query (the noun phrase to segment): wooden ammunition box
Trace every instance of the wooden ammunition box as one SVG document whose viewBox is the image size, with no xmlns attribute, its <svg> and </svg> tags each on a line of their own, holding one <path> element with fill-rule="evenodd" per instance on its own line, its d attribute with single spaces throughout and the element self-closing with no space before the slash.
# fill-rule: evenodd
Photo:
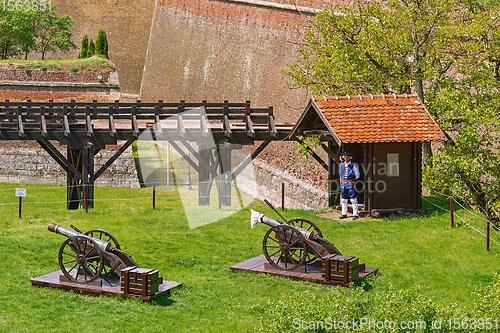
<svg viewBox="0 0 500 333">
<path fill-rule="evenodd" d="M 126 268 L 121 271 L 121 290 L 126 298 L 129 294 L 133 294 L 140 295 L 144 297 L 148 296 L 153 295 L 158 292 L 159 284 L 163 283 L 162 282 L 162 278 L 159 274 L 159 271 L 154 269 L 145 269 L 132 266 Z"/>
<path fill-rule="evenodd" d="M 346 285 L 353 281 L 357 280 L 359 277 L 359 259 L 355 257 L 351 256 L 345 256 L 333 254 L 326 256 L 322 259 L 322 276 L 324 280 L 328 281 L 332 280 L 339 281 Z"/>
</svg>

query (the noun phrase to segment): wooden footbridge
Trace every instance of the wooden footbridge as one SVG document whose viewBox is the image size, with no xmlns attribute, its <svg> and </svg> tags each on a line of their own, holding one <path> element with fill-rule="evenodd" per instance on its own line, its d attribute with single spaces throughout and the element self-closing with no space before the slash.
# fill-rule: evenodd
<svg viewBox="0 0 500 333">
<path fill-rule="evenodd" d="M 84 196 L 89 200 L 89 207 L 93 207 L 94 191 L 94 183 L 121 154 L 145 131 L 150 131 L 154 140 L 169 141 L 172 146 L 199 174 L 199 205 L 209 204 L 207 195 L 214 179 L 231 170 L 226 170 L 231 160 L 231 150 L 244 145 L 252 145 L 256 142 L 262 142 L 258 148 L 231 173 L 233 180 L 272 140 L 285 140 L 294 124 L 279 124 L 274 121 L 273 108 L 251 108 L 249 101 L 242 103 L 208 103 L 204 101 L 200 103 L 165 103 L 161 101 L 154 103 L 116 103 L 52 102 L 6 102 L 0 102 L 0 140 L 33 140 L 38 142 L 47 152 L 67 173 L 67 209 L 77 209 L 82 205 Z M 103 165 L 96 172 L 94 168 L 94 156 L 108 145 L 116 145 L 120 141 L 126 141 L 119 150 Z M 213 139 L 216 147 L 195 151 L 188 142 L 196 142 L 202 147 L 210 135 Z M 219 190 L 225 199 L 231 194 L 231 183 L 224 183 Z M 67 147 L 67 154 L 63 155 L 53 144 L 55 142 Z M 185 153 L 182 146 L 188 150 L 198 163 Z"/>
</svg>

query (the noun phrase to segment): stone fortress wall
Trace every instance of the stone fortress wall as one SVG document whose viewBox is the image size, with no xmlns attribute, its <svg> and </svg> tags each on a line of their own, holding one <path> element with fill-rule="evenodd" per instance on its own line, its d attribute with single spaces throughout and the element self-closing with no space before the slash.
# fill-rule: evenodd
<svg viewBox="0 0 500 333">
<path fill-rule="evenodd" d="M 281 71 L 294 63 L 298 53 L 299 30 L 297 25 L 306 26 L 315 11 L 329 6 L 327 1 L 315 0 L 277 0 L 271 1 L 249 0 L 157 0 L 155 8 L 141 86 L 141 100 L 146 101 L 177 101 L 198 102 L 202 100 L 239 102 L 250 100 L 253 107 L 263 108 L 273 105 L 276 122 L 293 123 L 297 121 L 311 96 L 305 89 L 289 89 L 291 84 Z M 256 163 L 257 177 L 267 198 L 280 202 L 281 182 L 285 182 L 288 190 L 287 197 L 305 197 L 300 201 L 315 201 L 297 203 L 294 207 L 314 208 L 327 206 L 327 172 L 312 158 L 305 160 L 296 152 L 295 142 L 272 142 L 259 156 Z M 314 195 L 308 190 L 298 191 L 300 187 L 314 189 Z M 326 161 L 327 156 L 323 151 L 317 153 Z M 291 201 L 287 206 L 292 207 Z"/>
</svg>

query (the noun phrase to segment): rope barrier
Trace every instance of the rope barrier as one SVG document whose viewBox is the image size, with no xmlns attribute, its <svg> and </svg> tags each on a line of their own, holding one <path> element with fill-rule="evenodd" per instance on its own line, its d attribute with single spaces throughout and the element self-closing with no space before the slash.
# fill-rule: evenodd
<svg viewBox="0 0 500 333">
<path fill-rule="evenodd" d="M 453 196 L 444 194 L 428 188 L 428 191 L 438 194 L 457 203 L 461 208 L 470 214 L 481 220 L 485 221 L 487 224 L 487 228 L 490 224 L 496 231 L 500 231 L 498 227 L 490 221 L 476 214 L 468 209 L 457 200 Z M 423 199 L 436 207 L 440 208 L 440 209 L 450 213 L 457 217 L 465 224 L 469 227 L 487 238 L 487 243 L 489 239 L 490 239 L 498 245 L 500 245 L 500 243 L 494 239 L 473 227 L 462 218 L 450 210 L 446 209 L 435 204 L 430 201 L 422 196 L 422 200 Z M 486 246 L 489 252 L 489 245 Z M 450 206 L 451 208 L 451 203 Z M 489 235 L 489 230 L 488 233 Z"/>
</svg>

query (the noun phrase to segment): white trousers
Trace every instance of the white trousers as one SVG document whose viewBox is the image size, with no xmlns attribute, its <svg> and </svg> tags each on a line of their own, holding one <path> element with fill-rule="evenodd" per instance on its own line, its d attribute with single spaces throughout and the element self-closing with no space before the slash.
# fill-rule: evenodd
<svg viewBox="0 0 500 333">
<path fill-rule="evenodd" d="M 343 215 L 347 215 L 348 209 L 348 201 L 349 199 L 341 199 L 342 216 Z M 358 203 L 357 198 L 354 198 L 350 199 L 352 204 L 353 206 L 353 216 L 358 216 Z"/>
</svg>

